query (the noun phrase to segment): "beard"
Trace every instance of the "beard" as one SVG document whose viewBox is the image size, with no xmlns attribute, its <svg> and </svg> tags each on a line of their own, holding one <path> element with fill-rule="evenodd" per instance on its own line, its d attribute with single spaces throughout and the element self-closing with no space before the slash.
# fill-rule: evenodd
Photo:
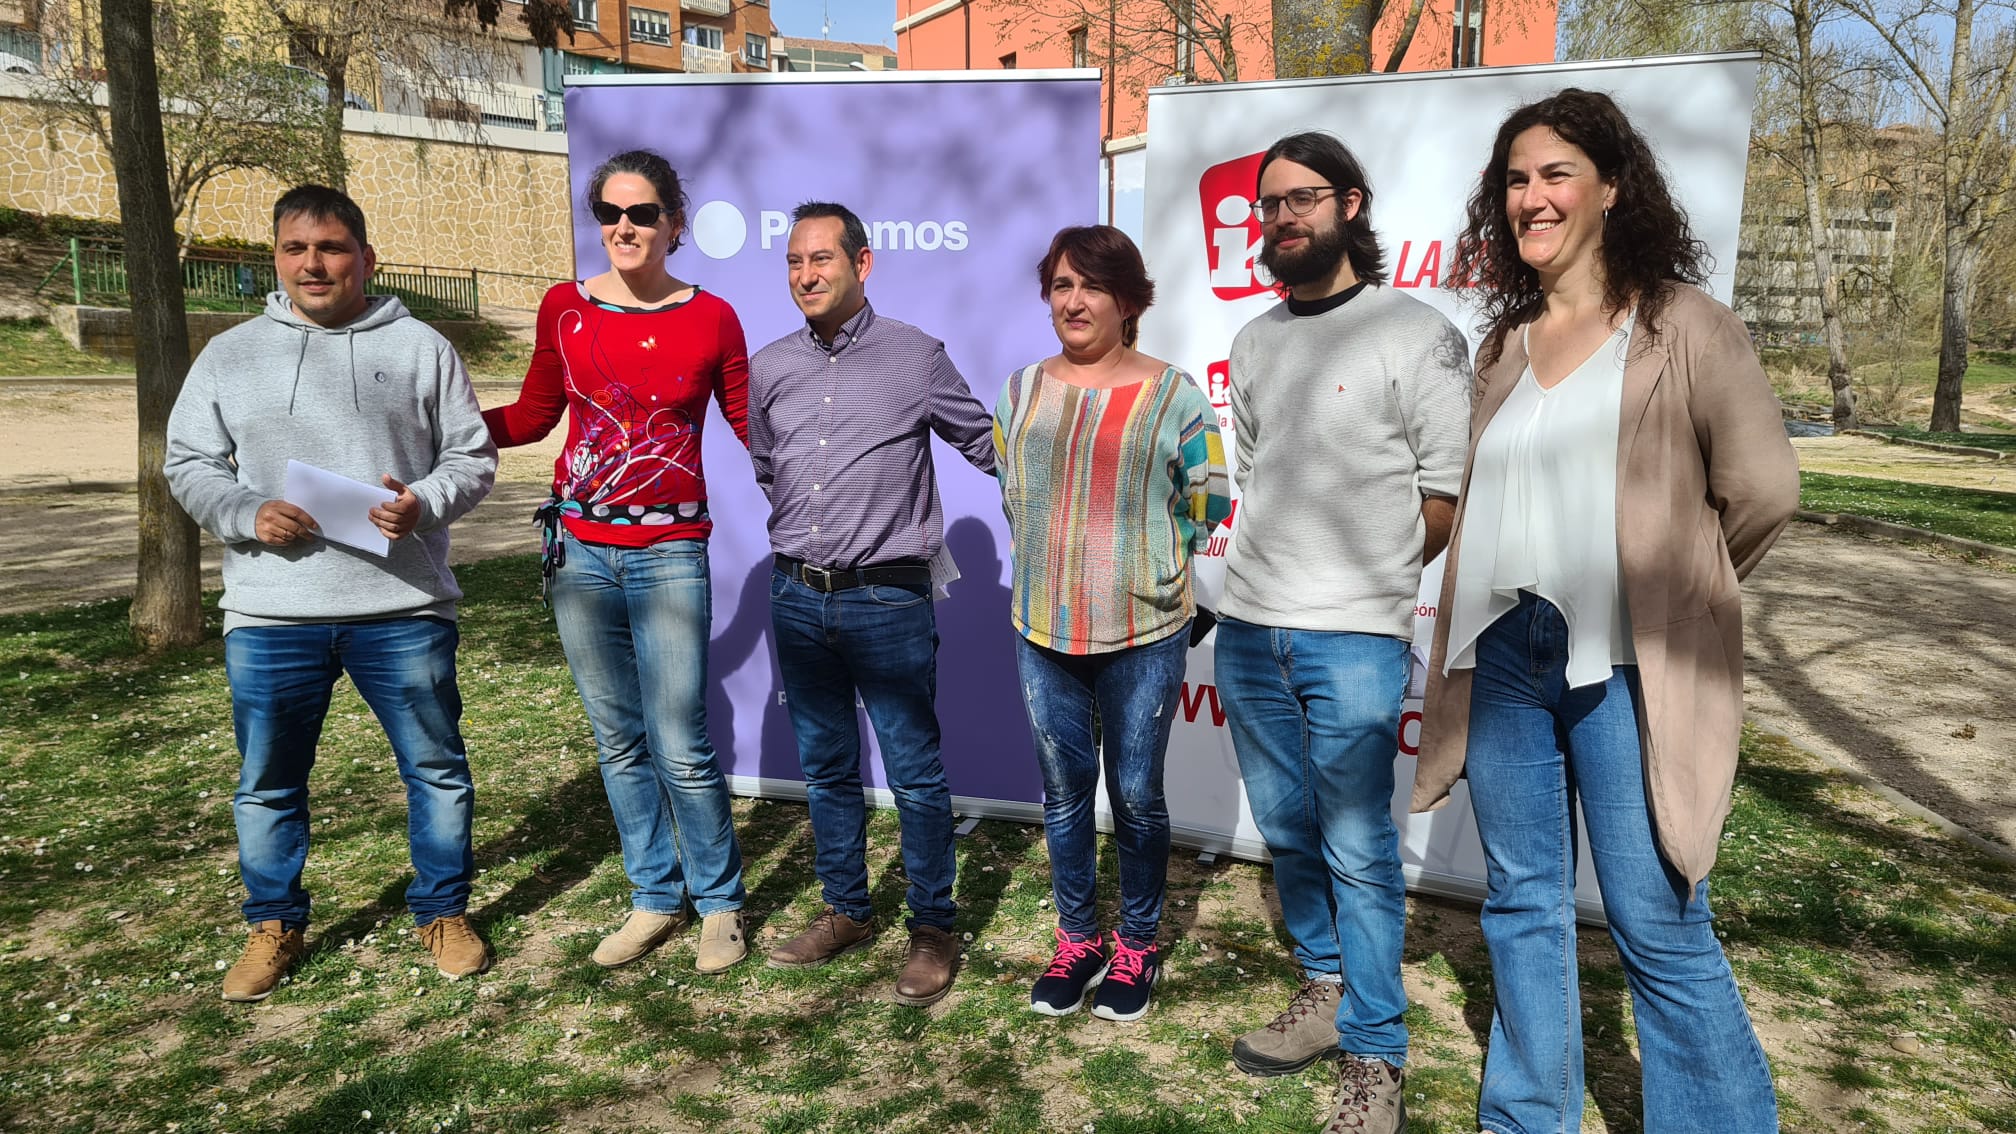
<svg viewBox="0 0 2016 1134">
<path fill-rule="evenodd" d="M 1260 266 L 1281 285 L 1292 287 L 1317 282 L 1330 276 L 1349 252 L 1350 236 L 1343 224 L 1339 223 L 1321 230 L 1311 230 L 1307 244 L 1297 250 L 1283 251 L 1277 246 L 1275 235 L 1266 238 L 1259 259 Z"/>
</svg>

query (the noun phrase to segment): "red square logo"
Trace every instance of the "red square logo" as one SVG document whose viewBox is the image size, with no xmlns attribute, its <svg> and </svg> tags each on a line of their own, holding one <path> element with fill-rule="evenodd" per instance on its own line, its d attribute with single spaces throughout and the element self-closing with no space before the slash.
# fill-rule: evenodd
<svg viewBox="0 0 2016 1134">
<path fill-rule="evenodd" d="M 1235 300 L 1275 290 L 1271 280 L 1264 280 L 1255 262 L 1262 246 L 1262 229 L 1250 205 L 1264 150 L 1209 167 L 1200 178 L 1199 192 L 1206 254 L 1213 294 L 1222 300 Z"/>
</svg>

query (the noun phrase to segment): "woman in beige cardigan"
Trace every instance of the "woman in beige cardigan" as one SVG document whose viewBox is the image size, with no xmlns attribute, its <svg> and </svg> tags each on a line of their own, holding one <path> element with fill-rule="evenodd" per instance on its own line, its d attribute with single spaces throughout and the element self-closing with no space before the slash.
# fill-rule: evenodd
<svg viewBox="0 0 2016 1134">
<path fill-rule="evenodd" d="M 1440 807 L 1465 768 L 1489 874 L 1482 926 L 1493 965 L 1496 1003 L 1479 1106 L 1479 1126 L 1496 1134 L 1578 1131 L 1584 1102 L 1573 896 L 1578 798 L 1610 924 L 1632 994 L 1644 1082 L 1645 1130 L 1747 1134 L 1778 1129 L 1770 1072 L 1713 929 L 1706 888 L 1735 769 L 1742 696 L 1739 580 L 1761 559 L 1797 505 L 1797 469 L 1776 402 L 1739 318 L 1700 291 L 1705 258 L 1644 140 L 1607 95 L 1570 89 L 1515 111 L 1503 125 L 1469 207 L 1454 276 L 1475 282 L 1485 317 L 1469 458 L 1440 602 L 1413 809 Z"/>
</svg>

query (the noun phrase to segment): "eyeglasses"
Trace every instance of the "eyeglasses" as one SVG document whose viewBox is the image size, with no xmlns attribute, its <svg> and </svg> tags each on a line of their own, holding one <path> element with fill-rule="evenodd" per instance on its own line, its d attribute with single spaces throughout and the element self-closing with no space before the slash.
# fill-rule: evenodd
<svg viewBox="0 0 2016 1134">
<path fill-rule="evenodd" d="M 1260 220 L 1265 221 L 1277 215 L 1284 202 L 1290 213 L 1298 217 L 1308 215 L 1325 195 L 1340 192 L 1334 186 L 1296 187 L 1282 196 L 1263 196 L 1251 203 L 1251 208 Z"/>
<path fill-rule="evenodd" d="M 632 224 L 640 228 L 653 227 L 665 212 L 664 207 L 660 203 L 647 202 L 634 204 L 625 208 L 605 201 L 598 201 L 591 204 L 591 212 L 602 226 L 614 226 L 627 215 Z"/>
</svg>

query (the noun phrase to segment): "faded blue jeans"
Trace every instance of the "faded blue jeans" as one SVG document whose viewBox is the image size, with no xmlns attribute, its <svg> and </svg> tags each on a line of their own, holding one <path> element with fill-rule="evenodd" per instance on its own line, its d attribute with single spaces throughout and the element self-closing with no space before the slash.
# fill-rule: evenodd
<svg viewBox="0 0 2016 1134">
<path fill-rule="evenodd" d="M 233 806 L 242 878 L 249 893 L 242 912 L 250 924 L 275 919 L 297 928 L 309 920 L 310 898 L 301 881 L 310 841 L 308 781 L 336 679 L 346 674 L 386 731 L 407 796 L 409 849 L 415 876 L 405 895 L 417 925 L 466 911 L 474 869 L 471 832 L 474 788 L 459 725 L 462 706 L 454 671 L 459 632 L 453 623 L 433 618 L 407 617 L 363 622 L 241 627 L 226 635 L 225 655 L 241 769 Z"/>
<path fill-rule="evenodd" d="M 1342 1051 L 1403 1066 L 1408 1053 L 1407 1000 L 1400 975 L 1406 911 L 1397 832 L 1391 814 L 1400 717 L 1410 663 L 1408 643 L 1383 635 L 1270 628 L 1225 618 L 1217 626 L 1216 675 L 1251 811 L 1269 849 L 1277 892 L 1300 966 L 1310 978 L 1342 979 L 1337 1023 Z"/>
<path fill-rule="evenodd" d="M 740 909 L 746 899 L 738 844 L 733 827 L 730 794 L 706 728 L 706 686 L 712 598 L 705 541 L 672 539 L 640 550 L 582 542 L 569 535 L 550 591 L 561 643 L 597 742 L 599 770 L 611 808 L 636 909 L 667 915 L 683 914 L 688 898 L 702 916 Z"/>
<path fill-rule="evenodd" d="M 937 634 L 934 608 L 926 586 L 865 586 L 824 593 L 773 570 L 771 589 L 772 616 L 779 667 L 806 783 L 808 808 L 815 841 L 815 868 L 826 904 L 858 922 L 871 916 L 866 856 L 866 812 L 856 694 L 874 728 L 898 817 L 911 927 L 923 925 L 950 930 L 957 912 L 952 898 L 955 870 L 951 797 L 940 755 L 940 725 L 935 711 Z"/>
<path fill-rule="evenodd" d="M 1476 644 L 1467 765 L 1471 801 L 1486 858 L 1488 891 L 1481 926 L 1492 963 L 1496 1000 L 1479 1106 L 1479 1125 L 1495 1134 L 1579 1131 L 1584 1107 L 1583 1043 L 1573 902 L 1577 839 L 1573 803 L 1579 798 L 1606 912 L 1631 993 L 1643 1078 L 1644 1129 L 1649 1134 L 1764 1134 L 1778 1129 L 1771 1073 L 1714 930 L 1706 880 L 1692 887 L 1661 858 L 1655 840 L 1637 723 L 1640 694 L 1636 666 L 1618 666 L 1602 685 L 1566 687 L 1567 624 L 1552 605 L 1527 591 L 1518 606 L 1487 628 Z"/>
<path fill-rule="evenodd" d="M 1098 934 L 1095 806 L 1102 752 L 1118 852 L 1121 904 L 1120 935 L 1134 942 L 1154 942 L 1160 927 L 1170 846 L 1170 822 L 1164 795 L 1164 760 L 1185 671 L 1189 627 L 1187 622 L 1169 637 L 1117 651 L 1078 655 L 1049 650 L 1017 636 L 1017 661 L 1033 737 L 1044 778 L 1044 824 L 1059 926 L 1070 934 L 1090 936 Z"/>
</svg>

